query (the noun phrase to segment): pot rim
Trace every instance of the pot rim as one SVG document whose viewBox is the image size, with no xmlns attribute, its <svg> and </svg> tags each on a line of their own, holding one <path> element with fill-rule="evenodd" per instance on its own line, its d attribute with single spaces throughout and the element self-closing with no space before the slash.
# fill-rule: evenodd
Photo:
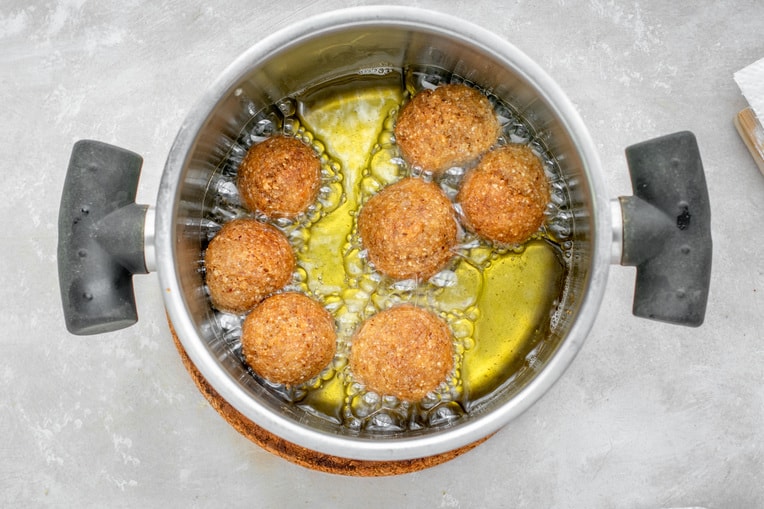
<svg viewBox="0 0 764 509">
<path fill-rule="evenodd" d="M 187 355 L 218 394 L 240 412 L 260 427 L 290 442 L 324 454 L 361 460 L 393 461 L 428 457 L 466 446 L 492 434 L 525 411 L 545 393 L 565 371 L 580 349 L 596 317 L 605 289 L 610 261 L 611 220 L 599 159 L 587 129 L 573 105 L 556 83 L 536 63 L 508 41 L 481 27 L 448 14 L 413 7 L 365 6 L 331 11 L 296 22 L 257 42 L 234 61 L 206 91 L 185 119 L 171 148 L 161 180 L 157 198 L 155 231 L 157 269 L 167 312 Z M 334 434 L 306 427 L 257 403 L 226 372 L 199 337 L 184 299 L 176 265 L 175 241 L 177 233 L 174 219 L 178 208 L 181 176 L 198 134 L 218 103 L 253 67 L 306 38 L 362 25 L 386 25 L 438 33 L 460 39 L 493 55 L 532 84 L 554 110 L 575 144 L 583 162 L 583 169 L 591 189 L 594 232 L 591 269 L 579 310 L 569 332 L 547 364 L 517 395 L 500 407 L 468 422 L 432 434 L 389 440 L 372 440 Z"/>
</svg>

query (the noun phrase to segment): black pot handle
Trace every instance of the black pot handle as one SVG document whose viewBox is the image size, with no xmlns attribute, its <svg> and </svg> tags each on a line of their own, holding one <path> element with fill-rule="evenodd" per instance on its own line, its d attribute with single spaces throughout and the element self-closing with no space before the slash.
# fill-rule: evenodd
<svg viewBox="0 0 764 509">
<path fill-rule="evenodd" d="M 74 144 L 64 185 L 59 213 L 58 264 L 60 289 L 67 329 L 73 334 L 85 335 L 109 332 L 132 325 L 138 320 L 131 275 L 147 273 L 144 255 L 144 226 L 147 206 L 134 203 L 143 159 L 133 152 L 97 141 L 81 140 Z"/>
<path fill-rule="evenodd" d="M 625 150 L 635 196 L 620 197 L 623 223 L 623 244 L 621 264 L 637 268 L 633 310 L 633 315 L 682 325 L 697 326 L 703 324 L 709 289 L 712 254 L 712 243 L 710 225 L 710 206 L 703 168 L 695 136 L 689 132 L 679 132 L 630 146 Z"/>
</svg>

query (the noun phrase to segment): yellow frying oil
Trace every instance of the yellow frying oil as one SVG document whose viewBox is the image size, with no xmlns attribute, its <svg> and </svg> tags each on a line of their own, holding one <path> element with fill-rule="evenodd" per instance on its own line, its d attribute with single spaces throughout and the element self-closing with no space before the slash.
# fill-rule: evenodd
<svg viewBox="0 0 764 509">
<path fill-rule="evenodd" d="M 351 90 L 339 96 L 332 96 L 301 108 L 301 119 L 306 128 L 322 141 L 328 153 L 341 164 L 344 200 L 340 206 L 311 226 L 306 251 L 301 258 L 301 265 L 306 269 L 309 289 L 322 295 L 340 292 L 346 285 L 346 261 L 343 255 L 353 226 L 354 212 L 358 210 L 360 194 L 357 190 L 363 169 L 369 165 L 371 152 L 375 145 L 387 113 L 401 101 L 401 91 L 388 87 L 373 87 Z"/>
<path fill-rule="evenodd" d="M 536 339 L 547 331 L 545 325 L 549 320 L 554 301 L 560 294 L 564 271 L 558 255 L 548 243 L 540 240 L 528 244 L 522 253 L 500 256 L 483 271 L 483 288 L 476 305 L 480 313 L 474 324 L 474 346 L 465 352 L 462 375 L 470 399 L 477 399 L 491 392 L 517 368 Z"/>
<path fill-rule="evenodd" d="M 303 289 L 318 297 L 334 315 L 338 324 L 339 348 L 336 363 L 307 392 L 299 404 L 351 426 L 369 417 L 370 408 L 385 407 L 385 401 L 367 401 L 346 370 L 349 341 L 356 327 L 374 311 L 402 301 L 410 301 L 437 312 L 447 320 L 455 336 L 456 375 L 440 390 L 446 402 L 455 401 L 463 407 L 495 390 L 522 362 L 533 344 L 546 332 L 555 301 L 561 295 L 565 271 L 559 248 L 547 238 L 537 238 L 518 249 L 495 249 L 468 236 L 447 271 L 429 281 L 413 286 L 390 280 L 372 271 L 366 263 L 355 230 L 356 214 L 365 200 L 382 187 L 398 179 L 408 171 L 399 159 L 392 138 L 393 115 L 404 99 L 404 89 L 398 80 L 322 90 L 320 96 L 299 100 L 297 110 L 300 125 L 323 145 L 329 157 L 340 164 L 341 185 L 331 191 L 342 195 L 333 198 L 339 205 L 300 231 L 303 247 L 296 252 L 303 275 Z M 405 429 L 407 407 L 401 408 L 392 402 L 386 419 Z"/>
</svg>

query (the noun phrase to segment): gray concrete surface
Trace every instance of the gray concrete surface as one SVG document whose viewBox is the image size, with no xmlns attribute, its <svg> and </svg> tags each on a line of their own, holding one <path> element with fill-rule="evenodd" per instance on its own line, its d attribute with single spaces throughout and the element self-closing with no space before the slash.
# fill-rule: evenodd
<svg viewBox="0 0 764 509">
<path fill-rule="evenodd" d="M 764 219 L 764 181 L 733 127 L 732 118 L 745 104 L 732 78 L 733 72 L 764 56 L 764 3 L 757 0 L 724 2 L 613 1 L 609 0 L 398 2 L 449 12 L 496 32 L 537 60 L 565 89 L 587 123 L 603 161 L 610 197 L 631 193 L 622 149 L 632 143 L 685 128 L 696 132 L 705 165 L 713 213 L 714 263 L 706 324 L 695 330 L 639 320 L 630 315 L 634 270 L 613 266 L 603 306 L 585 346 L 565 375 L 541 401 L 483 445 L 455 461 L 418 473 L 383 479 L 346 478 L 314 472 L 270 455 L 236 433 L 201 397 L 182 366 L 169 336 L 156 274 L 135 278 L 140 322 L 130 329 L 95 337 L 73 337 L 65 331 L 58 292 L 56 268 L 57 212 L 71 145 L 80 138 L 93 138 L 131 148 L 145 157 L 138 201 L 153 202 L 167 152 L 186 113 L 210 82 L 243 50 L 294 19 L 362 1 L 286 2 L 233 0 L 220 5 L 200 0 L 171 1 L 3 0 L 0 4 L 0 151 L 2 184 L 0 250 L 0 507 L 200 507 L 667 508 L 671 507 L 764 508 L 764 261 L 761 238 Z"/>
</svg>

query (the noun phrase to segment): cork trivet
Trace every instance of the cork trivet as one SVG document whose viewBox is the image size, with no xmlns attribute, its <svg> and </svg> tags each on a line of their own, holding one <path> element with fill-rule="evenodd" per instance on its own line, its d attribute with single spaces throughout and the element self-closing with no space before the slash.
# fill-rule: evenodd
<svg viewBox="0 0 764 509">
<path fill-rule="evenodd" d="M 373 461 L 357 460 L 323 454 L 285 440 L 256 425 L 221 397 L 203 377 L 186 353 L 179 340 L 171 323 L 170 330 L 176 347 L 183 363 L 199 390 L 213 408 L 237 431 L 264 449 L 293 463 L 322 472 L 350 476 L 388 476 L 409 473 L 432 467 L 448 461 L 470 450 L 485 441 L 488 437 L 454 450 L 432 456 L 408 460 L 384 461 Z"/>
</svg>

